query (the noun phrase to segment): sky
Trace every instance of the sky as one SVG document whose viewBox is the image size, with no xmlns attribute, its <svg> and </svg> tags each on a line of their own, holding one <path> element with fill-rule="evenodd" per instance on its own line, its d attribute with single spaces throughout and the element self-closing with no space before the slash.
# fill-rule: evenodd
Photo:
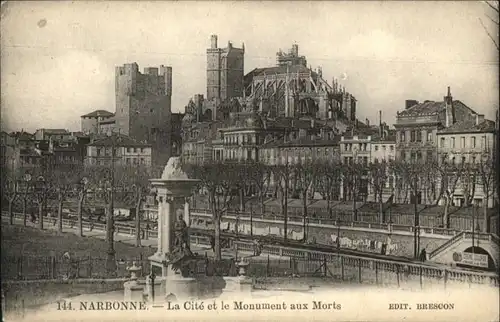
<svg viewBox="0 0 500 322">
<path fill-rule="evenodd" d="M 358 100 L 358 119 L 378 122 L 378 111 L 382 109 L 384 121 L 393 125 L 397 111 L 402 110 L 406 99 L 427 100 L 442 100 L 449 85 L 453 96 L 492 120 L 498 107 L 498 51 L 480 23 L 480 18 L 493 37 L 497 37 L 498 29 L 486 16 L 496 17 L 487 5 L 479 1 L 459 2 L 360 1 L 296 2 L 233 2 L 105 1 L 49 2 L 24 1 L 3 3 L 1 13 L 1 129 L 34 131 L 38 128 L 66 128 L 73 131 L 80 130 L 80 116 L 97 109 L 115 111 L 114 77 L 115 67 L 136 61 L 141 71 L 144 67 L 166 65 L 173 67 L 172 111 L 183 111 L 190 98 L 197 93 L 206 94 L 206 50 L 210 45 L 210 34 L 218 34 L 219 47 L 225 47 L 229 40 L 238 48 L 245 42 L 245 73 L 257 67 L 270 67 L 276 64 L 276 52 L 280 49 L 287 50 L 296 42 L 299 46 L 299 54 L 305 55 L 312 68 L 322 67 L 324 77 L 330 84 L 334 77 Z"/>
</svg>

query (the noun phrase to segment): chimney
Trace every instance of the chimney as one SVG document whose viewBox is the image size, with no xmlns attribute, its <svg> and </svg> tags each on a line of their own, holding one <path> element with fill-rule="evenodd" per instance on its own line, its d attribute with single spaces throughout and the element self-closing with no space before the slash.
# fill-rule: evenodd
<svg viewBox="0 0 500 322">
<path fill-rule="evenodd" d="M 405 103 L 405 109 L 408 109 L 419 103 L 417 100 L 406 100 Z"/>
<path fill-rule="evenodd" d="M 451 94 L 450 88 L 448 85 L 448 89 L 447 96 L 444 97 L 445 107 L 445 127 L 448 127 L 455 123 L 455 113 L 453 105 L 453 100 Z"/>
<path fill-rule="evenodd" d="M 382 112 L 383 111 L 379 110 L 379 133 L 380 137 L 383 137 L 383 131 L 382 116 Z"/>
<path fill-rule="evenodd" d="M 370 123 L 368 118 L 366 118 L 365 121 L 367 126 L 370 126 Z"/>
<path fill-rule="evenodd" d="M 477 125 L 481 124 L 484 120 L 484 115 L 482 114 L 476 114 L 475 117 L 476 115 L 476 120 L 475 124 Z"/>
<path fill-rule="evenodd" d="M 211 35 L 211 49 L 216 49 L 217 47 L 217 35 Z"/>
</svg>

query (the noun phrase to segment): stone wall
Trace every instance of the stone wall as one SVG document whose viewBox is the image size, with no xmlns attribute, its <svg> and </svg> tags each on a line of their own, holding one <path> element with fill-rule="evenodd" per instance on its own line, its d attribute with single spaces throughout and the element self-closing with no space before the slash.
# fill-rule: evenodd
<svg viewBox="0 0 500 322">
<path fill-rule="evenodd" d="M 408 257 L 413 257 L 414 238 L 412 232 L 394 231 L 391 233 L 386 230 L 381 230 L 346 227 L 342 227 L 339 234 L 339 227 L 314 224 L 307 225 L 307 240 L 314 241 L 319 244 L 330 245 L 336 245 L 337 237 L 339 237 L 341 247 L 355 249 L 362 251 L 377 253 L 381 253 L 383 245 L 386 244 L 386 254 L 390 255 Z M 280 222 L 276 222 L 269 220 L 264 222 L 260 221 L 254 221 L 252 230 L 254 235 L 266 235 L 283 236 L 284 223 Z M 420 235 L 420 250 L 425 248 L 427 253 L 432 251 L 447 241 L 451 237 L 431 234 L 426 234 L 422 232 Z M 303 238 L 303 228 L 302 223 L 292 223 L 288 222 L 288 239 L 299 240 Z M 250 224 L 248 219 L 240 219 L 238 225 L 238 232 L 244 234 L 250 235 Z M 235 231 L 235 220 L 226 218 L 221 222 L 221 229 L 228 231 Z M 199 228 L 207 228 L 206 226 L 200 225 Z"/>
</svg>

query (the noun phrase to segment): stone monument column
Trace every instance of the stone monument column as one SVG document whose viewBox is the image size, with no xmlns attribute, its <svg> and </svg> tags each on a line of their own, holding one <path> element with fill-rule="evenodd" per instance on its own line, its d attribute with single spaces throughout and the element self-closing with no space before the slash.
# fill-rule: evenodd
<svg viewBox="0 0 500 322">
<path fill-rule="evenodd" d="M 185 197 L 184 204 L 184 220 L 188 226 L 188 227 L 191 226 L 190 217 L 190 212 L 189 197 Z"/>
<path fill-rule="evenodd" d="M 182 169 L 179 157 L 172 157 L 169 160 L 160 179 L 151 179 L 152 186 L 156 188 L 158 192 L 157 195 L 159 204 L 158 209 L 158 248 L 156 253 L 149 258 L 151 265 L 151 271 L 156 276 L 156 280 L 161 283 L 160 293 L 154 293 L 160 296 L 165 296 L 171 292 L 177 296 L 185 290 L 188 283 L 191 282 L 188 278 L 183 278 L 179 272 L 175 272 L 171 265 L 181 262 L 191 255 L 185 255 L 190 253 L 187 227 L 189 218 L 189 205 L 187 201 L 192 194 L 193 186 L 199 181 L 194 179 L 189 179 Z M 184 209 L 184 216 L 181 215 Z M 181 222 L 185 221 L 185 225 Z"/>
</svg>

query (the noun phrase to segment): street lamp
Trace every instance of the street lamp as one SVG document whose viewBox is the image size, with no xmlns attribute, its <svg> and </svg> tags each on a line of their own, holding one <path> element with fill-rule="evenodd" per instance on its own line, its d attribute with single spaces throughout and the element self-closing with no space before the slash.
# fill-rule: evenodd
<svg viewBox="0 0 500 322">
<path fill-rule="evenodd" d="M 40 175 L 37 179 L 35 183 L 35 192 L 37 197 L 39 214 L 39 227 L 42 231 L 43 227 L 43 207 L 46 196 L 46 181 L 44 177 Z"/>
<path fill-rule="evenodd" d="M 27 196 L 29 185 L 32 179 L 32 177 L 29 173 L 25 173 L 23 177 L 23 181 L 25 182 L 24 192 L 23 201 L 23 224 L 26 228 L 27 224 L 27 215 L 26 210 L 27 204 L 26 206 L 27 200 Z"/>
<path fill-rule="evenodd" d="M 340 237 L 341 223 L 341 219 L 338 217 L 338 213 L 337 216 L 337 248 L 339 251 L 340 247 Z"/>
<path fill-rule="evenodd" d="M 83 218 L 82 220 L 83 215 L 82 210 L 83 212 L 83 203 L 85 196 L 85 190 L 88 183 L 88 178 L 84 177 L 80 180 L 79 185 L 80 189 L 79 193 L 78 212 L 78 219 L 79 235 L 83 237 Z M 62 231 L 62 221 L 60 221 L 59 226 Z"/>
</svg>

